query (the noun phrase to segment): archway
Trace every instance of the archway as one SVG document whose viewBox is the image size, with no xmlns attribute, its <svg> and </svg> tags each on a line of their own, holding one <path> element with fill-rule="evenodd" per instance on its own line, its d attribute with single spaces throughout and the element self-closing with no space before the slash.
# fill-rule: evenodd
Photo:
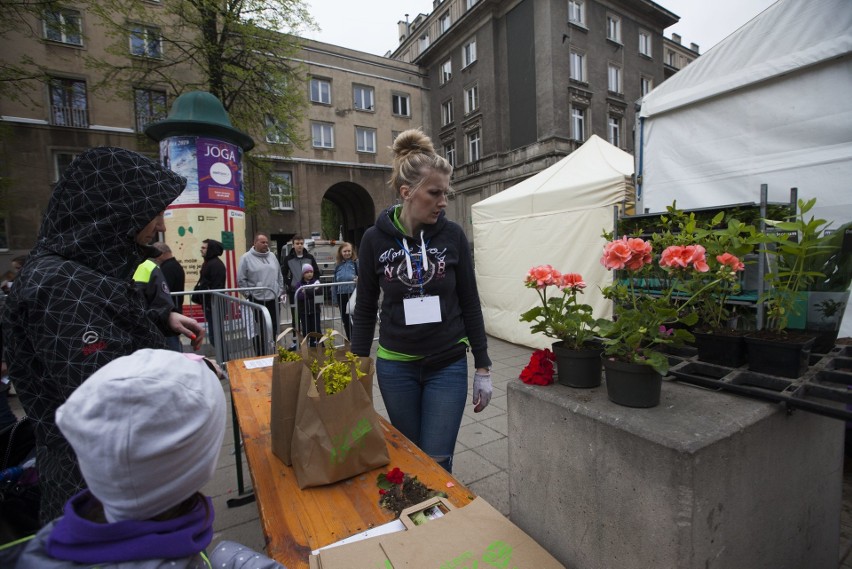
<svg viewBox="0 0 852 569">
<path fill-rule="evenodd" d="M 366 229 L 374 224 L 376 216 L 375 205 L 371 196 L 363 187 L 356 183 L 347 181 L 337 183 L 328 188 L 322 199 L 329 201 L 338 210 L 343 227 L 342 233 L 344 240 L 358 245 Z M 336 239 L 338 236 L 335 230 L 334 235 L 329 237 Z"/>
</svg>

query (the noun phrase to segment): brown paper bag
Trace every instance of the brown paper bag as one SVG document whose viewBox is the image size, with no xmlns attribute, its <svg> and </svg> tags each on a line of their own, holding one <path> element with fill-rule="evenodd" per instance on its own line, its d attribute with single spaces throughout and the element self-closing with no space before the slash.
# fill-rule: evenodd
<svg viewBox="0 0 852 569">
<path fill-rule="evenodd" d="M 324 344 L 328 341 L 334 341 L 338 335 L 343 341 L 343 345 L 334 350 L 334 359 L 338 361 L 345 361 L 347 352 L 351 351 L 351 344 L 343 335 L 336 331 L 332 331 L 327 335 L 322 335 L 318 333 L 308 333 L 301 343 L 300 351 L 305 365 L 310 367 L 311 363 L 316 360 L 321 368 L 328 364 Z M 359 357 L 359 368 L 363 374 L 360 380 L 372 402 L 373 396 L 373 382 L 375 374 L 375 362 L 372 358 L 364 357 Z M 317 345 L 312 347 L 308 344 L 310 339 L 316 339 Z"/>
<path fill-rule="evenodd" d="M 310 374 L 302 374 L 292 445 L 292 462 L 298 485 L 301 489 L 333 483 L 388 464 L 389 458 L 386 442 L 371 400 L 366 391 L 362 382 L 358 380 L 353 364 L 352 369 L 353 380 L 341 391 L 333 395 L 326 395 L 322 374 L 314 381 Z"/>
<path fill-rule="evenodd" d="M 273 360 L 271 397 L 270 431 L 272 452 L 288 466 L 292 464 L 291 455 L 291 444 L 295 422 L 297 403 L 302 374 L 305 367 L 304 361 L 280 362 L 276 354 Z M 276 345 L 293 329 L 289 328 L 276 337 Z"/>
</svg>

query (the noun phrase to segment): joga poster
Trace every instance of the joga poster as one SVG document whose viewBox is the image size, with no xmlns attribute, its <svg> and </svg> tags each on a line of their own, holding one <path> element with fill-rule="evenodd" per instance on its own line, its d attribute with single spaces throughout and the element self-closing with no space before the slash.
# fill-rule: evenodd
<svg viewBox="0 0 852 569">
<path fill-rule="evenodd" d="M 218 139 L 192 136 L 176 136 L 163 139 L 160 143 L 160 154 L 164 165 L 173 171 L 187 178 L 187 187 L 172 205 L 196 205 L 205 204 L 244 208 L 244 198 L 242 190 L 242 149 L 238 146 Z"/>
</svg>

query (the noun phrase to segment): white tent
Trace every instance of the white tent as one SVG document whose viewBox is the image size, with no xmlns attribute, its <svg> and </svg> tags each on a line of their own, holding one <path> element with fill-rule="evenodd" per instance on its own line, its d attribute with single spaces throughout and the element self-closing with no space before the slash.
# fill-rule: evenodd
<svg viewBox="0 0 852 569">
<path fill-rule="evenodd" d="M 548 264 L 561 272 L 581 273 L 588 286 L 582 300 L 593 306 L 597 317 L 609 317 L 612 305 L 600 295 L 600 288 L 611 282 L 611 275 L 599 263 L 605 241 L 601 236 L 603 230 L 612 231 L 614 222 L 614 207 L 633 197 L 633 157 L 596 136 L 592 136 L 585 144 L 549 168 L 472 206 L 472 216 L 477 279 L 487 333 L 510 342 L 537 348 L 549 347 L 554 341 L 543 336 L 533 336 L 527 323 L 518 321 L 521 314 L 539 303 L 536 292 L 523 286 L 524 277 L 532 266 Z"/>
<path fill-rule="evenodd" d="M 768 184 L 770 202 L 788 203 L 792 186 L 798 188 L 799 198 L 818 198 L 814 216 L 832 221 L 835 228 L 852 219 L 852 6 L 851 0 L 780 0 L 643 98 L 636 138 L 637 203 L 650 212 L 662 211 L 676 199 L 679 208 L 686 209 L 759 201 L 761 184 Z M 847 310 L 840 336 L 852 335 L 852 317 Z"/>
</svg>

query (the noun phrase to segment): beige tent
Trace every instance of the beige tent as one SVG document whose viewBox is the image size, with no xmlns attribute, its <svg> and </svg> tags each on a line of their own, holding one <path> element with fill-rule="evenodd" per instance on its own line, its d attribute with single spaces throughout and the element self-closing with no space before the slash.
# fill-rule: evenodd
<svg viewBox="0 0 852 569">
<path fill-rule="evenodd" d="M 519 315 L 539 303 L 536 291 L 524 287 L 523 280 L 530 268 L 536 265 L 549 264 L 561 272 L 581 273 L 588 286 L 582 300 L 594 307 L 596 317 L 610 317 L 611 305 L 600 295 L 600 288 L 611 282 L 611 274 L 599 264 L 604 242 L 601 232 L 613 230 L 614 206 L 633 199 L 633 156 L 593 135 L 585 144 L 562 160 L 532 177 L 472 206 L 472 216 L 477 280 L 487 333 L 510 342 L 537 348 L 549 347 L 554 340 L 530 332 L 528 323 L 519 321 Z"/>
</svg>

